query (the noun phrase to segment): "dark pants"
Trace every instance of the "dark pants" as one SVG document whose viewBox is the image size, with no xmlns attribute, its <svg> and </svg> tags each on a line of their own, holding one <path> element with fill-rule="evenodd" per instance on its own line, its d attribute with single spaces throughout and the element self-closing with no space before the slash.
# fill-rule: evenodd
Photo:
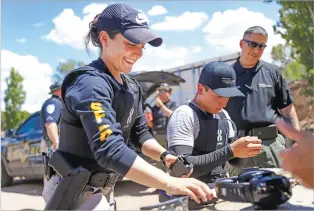
<svg viewBox="0 0 314 211">
<path fill-rule="evenodd" d="M 285 138 L 282 135 L 278 134 L 278 135 L 275 139 L 263 140 L 262 141 L 262 152 L 258 156 L 250 158 L 245 158 L 246 162 L 243 167 L 244 168 L 256 167 L 265 168 L 280 168 L 279 152 L 284 149 L 286 148 Z M 238 168 L 231 165 L 228 167 L 229 176 L 238 176 L 239 174 L 243 172 L 242 168 Z"/>
</svg>

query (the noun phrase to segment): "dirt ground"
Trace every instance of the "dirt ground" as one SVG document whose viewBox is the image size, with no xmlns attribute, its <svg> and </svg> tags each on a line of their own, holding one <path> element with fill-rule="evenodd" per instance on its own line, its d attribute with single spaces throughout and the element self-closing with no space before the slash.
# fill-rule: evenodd
<svg viewBox="0 0 314 211">
<path fill-rule="evenodd" d="M 43 187 L 41 181 L 35 180 L 30 180 L 26 181 L 15 181 L 14 185 L 2 188 L 1 193 L 1 199 L 0 210 L 17 210 L 21 211 L 38 210 L 43 210 L 45 206 L 44 200 L 42 199 L 41 194 Z M 139 210 L 141 206 L 146 206 L 158 203 L 158 197 L 156 189 L 146 187 L 126 180 L 127 181 L 120 181 L 116 186 L 115 192 L 118 210 Z M 314 190 L 306 189 L 299 185 L 293 188 L 292 198 L 286 203 L 280 206 L 277 210 L 314 210 Z M 239 203 L 223 201 L 219 200 L 217 204 L 213 204 L 200 210 L 254 210 L 251 203 Z"/>
<path fill-rule="evenodd" d="M 1 201 L 0 210 L 18 210 L 22 211 L 29 210 L 43 210 L 45 206 L 45 203 L 41 196 L 42 191 L 43 187 L 42 185 L 42 181 L 34 180 L 21 181 L 17 180 L 12 186 L 8 187 L 3 187 L 1 190 Z M 158 202 L 158 196 L 156 190 L 152 188 L 148 188 L 144 186 L 134 183 L 130 181 L 120 181 L 116 186 L 115 192 L 118 210 L 139 210 L 140 206 L 139 205 L 143 206 L 152 205 Z"/>
</svg>

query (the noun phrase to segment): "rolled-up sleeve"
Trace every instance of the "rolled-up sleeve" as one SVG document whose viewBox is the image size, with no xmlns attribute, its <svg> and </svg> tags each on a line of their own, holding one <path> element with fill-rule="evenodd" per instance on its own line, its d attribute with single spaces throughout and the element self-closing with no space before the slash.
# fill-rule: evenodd
<svg viewBox="0 0 314 211">
<path fill-rule="evenodd" d="M 285 108 L 286 107 L 293 103 L 293 98 L 290 90 L 288 85 L 286 81 L 278 70 L 276 68 L 276 78 L 275 95 L 276 95 L 275 100 L 276 107 L 279 109 Z"/>
<path fill-rule="evenodd" d="M 61 111 L 61 107 L 60 103 L 58 103 L 51 99 L 50 98 L 42 113 L 43 117 L 45 123 L 58 123 L 59 119 L 60 119 Z"/>
<path fill-rule="evenodd" d="M 194 122 L 191 116 L 191 114 L 187 113 L 184 109 L 184 107 L 180 107 L 182 108 L 178 109 L 174 112 L 169 120 L 167 127 L 167 139 L 168 145 L 169 147 L 178 145 L 182 145 L 194 147 L 194 138 L 195 140 L 194 133 L 195 135 L 194 126 Z"/>
</svg>

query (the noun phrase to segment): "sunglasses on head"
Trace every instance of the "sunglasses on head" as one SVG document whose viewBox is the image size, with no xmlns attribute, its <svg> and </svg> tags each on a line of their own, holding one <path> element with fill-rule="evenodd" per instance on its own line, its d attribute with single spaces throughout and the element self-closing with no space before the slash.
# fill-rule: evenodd
<svg viewBox="0 0 314 211">
<path fill-rule="evenodd" d="M 255 48 L 259 47 L 258 48 L 262 50 L 263 49 L 264 49 L 268 46 L 265 44 L 260 44 L 254 41 L 246 40 L 242 40 L 247 43 L 249 47 Z"/>
</svg>

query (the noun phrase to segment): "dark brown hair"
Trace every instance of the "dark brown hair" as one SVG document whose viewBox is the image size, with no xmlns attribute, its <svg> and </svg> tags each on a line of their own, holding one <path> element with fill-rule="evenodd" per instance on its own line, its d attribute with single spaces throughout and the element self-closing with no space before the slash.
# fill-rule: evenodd
<svg viewBox="0 0 314 211">
<path fill-rule="evenodd" d="M 91 40 L 92 44 L 96 47 L 99 47 L 102 53 L 102 47 L 101 43 L 99 39 L 99 35 L 100 31 L 98 31 L 97 26 L 97 24 L 99 17 L 102 14 L 97 14 L 94 18 L 94 20 L 89 23 L 89 31 L 87 35 L 84 39 L 85 47 L 88 53 L 89 53 L 89 50 L 88 45 Z M 107 32 L 110 38 L 110 39 L 114 39 L 115 37 L 119 32 L 117 29 L 113 29 L 109 30 L 103 30 Z"/>
</svg>

